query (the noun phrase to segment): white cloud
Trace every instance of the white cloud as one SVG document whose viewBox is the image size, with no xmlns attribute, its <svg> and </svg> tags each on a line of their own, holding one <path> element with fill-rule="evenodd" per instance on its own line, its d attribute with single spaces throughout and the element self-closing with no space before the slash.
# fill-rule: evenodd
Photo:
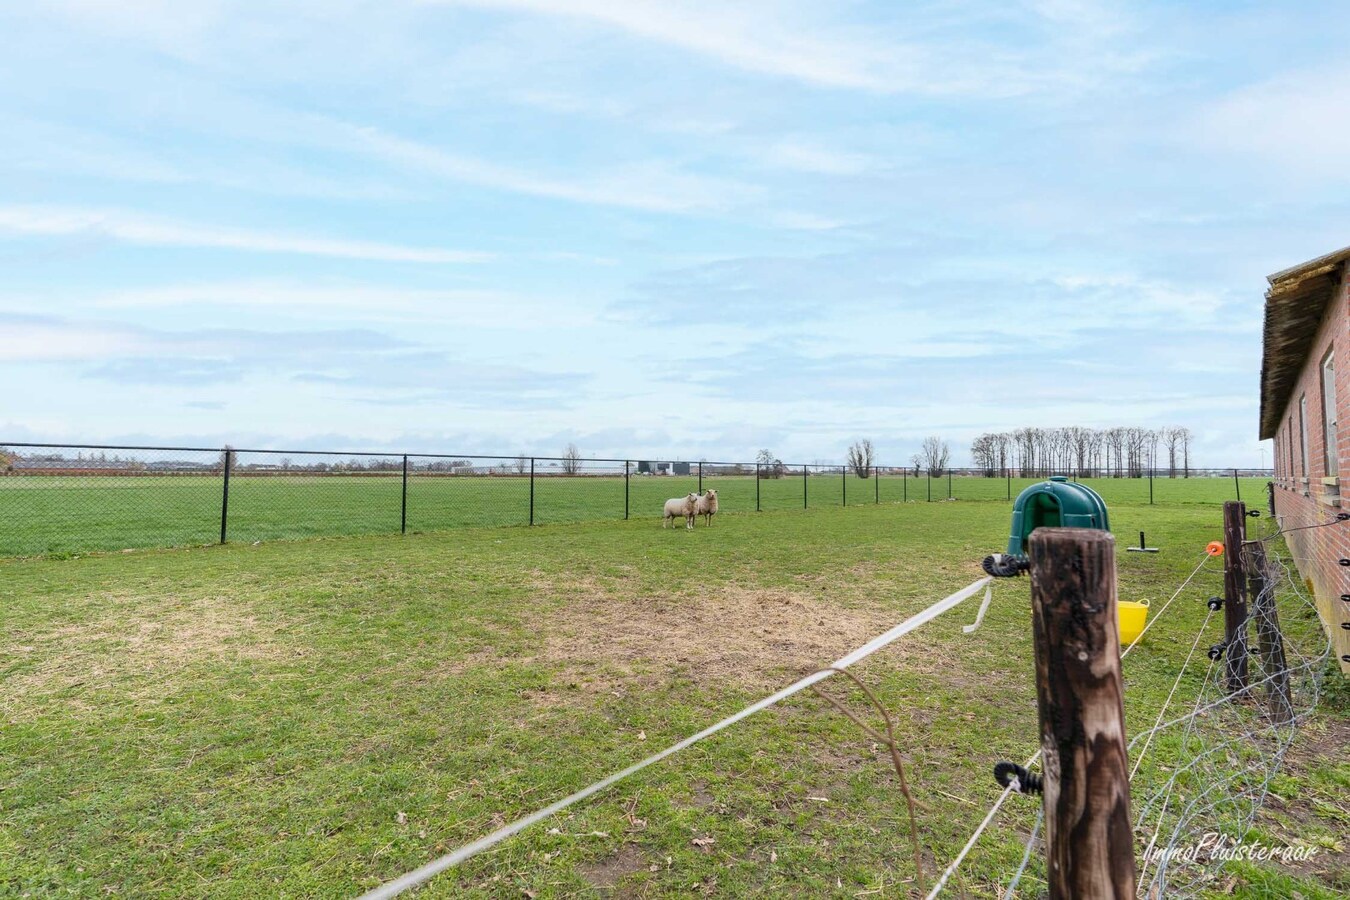
<svg viewBox="0 0 1350 900">
<path fill-rule="evenodd" d="M 20 319 L 6 321 L 0 331 L 0 362 L 43 362 L 100 359 L 120 354 L 135 353 L 146 349 L 146 342 L 135 331 L 118 326 L 78 325 L 49 320 L 26 320 Z"/>
<path fill-rule="evenodd" d="M 1288 174 L 1311 178 L 1332 178 L 1341 183 L 1347 178 L 1346 159 L 1350 157 L 1350 120 L 1345 113 L 1350 107 L 1350 67 L 1342 66 L 1297 71 L 1233 92 L 1209 108 L 1189 130 L 1209 152 L 1246 154 L 1278 165 Z"/>
<path fill-rule="evenodd" d="M 781 24 L 782 7 L 756 10 L 745 4 L 679 4 L 647 0 L 447 0 L 429 0 L 436 3 L 534 13 L 586 20 L 624 31 L 638 37 L 691 51 L 748 71 L 789 78 L 817 85 L 882 92 L 896 88 L 894 76 L 884 70 L 904 69 L 894 54 L 858 39 L 825 38 L 818 31 L 796 34 Z"/>
<path fill-rule="evenodd" d="M 252 280 L 245 281 L 184 284 L 119 290 L 96 295 L 86 302 L 90 308 L 108 310 L 179 309 L 189 306 L 236 310 L 265 310 L 268 315 L 289 314 L 307 318 L 320 311 L 328 321 L 393 323 L 428 325 L 452 323 L 458 327 L 507 328 L 514 330 L 535 330 L 587 326 L 596 320 L 581 304 L 554 292 L 546 297 L 496 290 L 470 289 L 413 289 L 394 285 Z"/>
<path fill-rule="evenodd" d="M 37 236 L 102 236 L 127 243 L 147 246 L 212 248 L 397 262 L 436 263 L 473 263 L 487 261 L 492 255 L 483 253 L 264 232 L 159 218 L 123 210 L 105 210 L 47 206 L 0 206 L 0 233 Z"/>
<path fill-rule="evenodd" d="M 873 169 L 876 164 L 875 160 L 863 154 L 841 151 L 792 140 L 777 142 L 765 151 L 764 160 L 771 165 L 789 170 L 830 175 L 857 175 Z"/>
<path fill-rule="evenodd" d="M 844 221 L 814 214 L 808 212 L 782 211 L 771 215 L 770 220 L 773 225 L 784 228 L 807 231 L 822 231 L 831 230 L 843 227 L 849 223 Z"/>
<path fill-rule="evenodd" d="M 374 128 L 333 123 L 360 149 L 391 163 L 424 171 L 438 177 L 524 194 L 584 203 L 660 212 L 683 212 L 726 208 L 727 204 L 755 193 L 751 187 L 727 180 L 682 173 L 659 161 L 620 165 L 605 172 L 604 176 L 566 179 L 543 176 L 465 155 L 452 153 L 435 146 L 390 135 Z"/>
</svg>

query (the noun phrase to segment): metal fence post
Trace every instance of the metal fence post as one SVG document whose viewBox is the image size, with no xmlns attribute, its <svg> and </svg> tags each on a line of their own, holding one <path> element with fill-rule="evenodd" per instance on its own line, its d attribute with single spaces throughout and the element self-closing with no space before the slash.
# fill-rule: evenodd
<svg viewBox="0 0 1350 900">
<path fill-rule="evenodd" d="M 926 482 L 927 498 L 927 502 L 931 502 L 931 469 L 926 472 Z"/>
<path fill-rule="evenodd" d="M 1150 505 L 1154 505 L 1154 473 L 1152 468 L 1149 469 L 1149 491 L 1150 499 L 1149 501 Z"/>
<path fill-rule="evenodd" d="M 630 469 L 630 461 L 625 460 L 624 480 L 625 488 L 625 510 L 624 519 L 628 520 L 630 516 L 630 487 L 629 483 Z"/>
<path fill-rule="evenodd" d="M 223 451 L 223 487 L 221 509 L 220 536 L 220 543 L 225 545 L 227 536 L 227 521 L 230 478 L 234 452 L 228 445 Z"/>
<path fill-rule="evenodd" d="M 1235 488 L 1236 500 L 1241 501 L 1240 485 L 1238 475 L 1238 469 L 1234 468 L 1233 471 L 1233 477 Z"/>
<path fill-rule="evenodd" d="M 760 465 L 757 461 L 755 465 L 756 495 L 756 510 L 757 512 L 761 511 L 761 486 Z"/>
<path fill-rule="evenodd" d="M 803 463 L 803 499 L 804 509 L 808 507 L 808 489 L 807 485 L 808 471 L 808 467 Z"/>
<path fill-rule="evenodd" d="M 1078 898 L 1135 898 L 1137 877 L 1133 843 L 1118 630 L 1114 540 L 1108 532 L 1081 528 L 1040 528 L 1030 538 L 1031 584 L 1039 722 L 1044 775 L 1043 796 L 1048 889 L 1051 900 Z"/>
<path fill-rule="evenodd" d="M 947 485 L 948 489 L 948 495 L 947 499 L 953 499 L 952 486 L 952 469 L 949 468 L 948 471 Z"/>
<path fill-rule="evenodd" d="M 879 505 L 879 469 L 874 464 L 871 468 L 871 473 L 874 480 L 874 484 L 875 504 Z"/>
<path fill-rule="evenodd" d="M 698 464 L 698 491 L 701 495 L 703 491 L 703 464 L 701 460 Z"/>
<path fill-rule="evenodd" d="M 407 516 L 407 499 L 408 477 L 408 457 L 405 453 L 402 458 L 402 487 L 401 510 L 401 533 L 406 534 Z"/>
<path fill-rule="evenodd" d="M 847 466 L 841 467 L 842 483 L 842 504 L 845 508 L 847 505 Z"/>
<path fill-rule="evenodd" d="M 1011 502 L 1011 468 L 1005 469 L 1007 488 L 1007 499 Z"/>
<path fill-rule="evenodd" d="M 907 503 L 908 470 L 908 469 L 907 467 L 902 470 L 902 502 Z"/>
<path fill-rule="evenodd" d="M 535 515 L 535 459 L 531 457 L 530 464 L 529 501 L 529 525 L 533 527 Z"/>
</svg>

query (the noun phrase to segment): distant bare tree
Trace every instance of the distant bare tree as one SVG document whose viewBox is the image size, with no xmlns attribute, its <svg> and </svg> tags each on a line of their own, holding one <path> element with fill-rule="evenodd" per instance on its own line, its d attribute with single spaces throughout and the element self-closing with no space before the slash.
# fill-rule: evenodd
<svg viewBox="0 0 1350 900">
<path fill-rule="evenodd" d="M 1190 429 L 1186 427 L 1181 427 L 1176 430 L 1180 433 L 1178 439 L 1181 448 L 1183 465 L 1183 477 L 1189 478 L 1189 453 L 1193 435 Z"/>
<path fill-rule="evenodd" d="M 574 475 L 578 474 L 581 468 L 581 455 L 575 443 L 569 443 L 565 449 L 562 457 L 561 464 L 564 474 L 570 475 Z"/>
<path fill-rule="evenodd" d="M 874 447 L 871 439 L 862 439 L 855 442 L 849 447 L 847 457 L 848 464 L 858 478 L 866 479 L 871 476 L 874 459 Z"/>
<path fill-rule="evenodd" d="M 946 470 L 950 456 L 950 450 L 946 441 L 937 436 L 930 436 L 925 438 L 921 446 L 920 456 L 922 464 L 926 467 L 930 475 L 937 476 L 943 474 Z"/>
<path fill-rule="evenodd" d="M 971 444 L 970 454 L 973 465 L 980 470 L 985 477 L 993 477 L 998 467 L 996 435 L 986 433 L 979 436 Z"/>
<path fill-rule="evenodd" d="M 516 457 L 513 464 L 514 470 L 517 474 L 525 474 L 529 469 L 530 459 L 522 453 Z"/>
<path fill-rule="evenodd" d="M 757 455 L 759 477 L 763 479 L 781 479 L 785 473 L 785 464 L 768 449 L 761 449 Z"/>
</svg>

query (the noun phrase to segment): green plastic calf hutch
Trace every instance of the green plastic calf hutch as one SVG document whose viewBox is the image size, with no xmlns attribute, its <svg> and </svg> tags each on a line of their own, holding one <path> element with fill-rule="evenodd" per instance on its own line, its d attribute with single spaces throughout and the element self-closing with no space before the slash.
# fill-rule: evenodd
<svg viewBox="0 0 1350 900">
<path fill-rule="evenodd" d="M 1022 491 L 1014 502 L 1011 531 L 1006 554 L 994 554 L 984 559 L 984 569 L 989 574 L 1002 577 L 1018 574 L 1026 569 L 1029 536 L 1039 527 L 1075 527 L 1109 530 L 1107 507 L 1100 495 L 1087 486 L 1069 480 L 1066 476 L 1053 476 L 1048 480 L 1031 486 Z"/>
</svg>

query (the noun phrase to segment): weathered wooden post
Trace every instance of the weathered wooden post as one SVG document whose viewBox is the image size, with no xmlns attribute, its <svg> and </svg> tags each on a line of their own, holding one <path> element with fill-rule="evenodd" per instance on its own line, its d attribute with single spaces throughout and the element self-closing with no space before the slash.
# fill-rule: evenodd
<svg viewBox="0 0 1350 900">
<path fill-rule="evenodd" d="M 1244 544 L 1249 594 L 1258 637 L 1258 644 L 1265 670 L 1266 690 L 1270 717 L 1277 725 L 1289 724 L 1293 718 L 1293 711 L 1289 690 L 1289 675 L 1284 644 L 1280 628 L 1274 593 L 1274 584 L 1268 576 L 1268 564 L 1264 546 L 1259 540 Z"/>
<path fill-rule="evenodd" d="M 1046 830 L 1047 876 L 1051 900 L 1134 899 L 1136 890 L 1136 868 L 1129 801 L 1129 785 L 1118 630 L 1114 541 L 1109 532 L 1082 528 L 1040 528 L 1031 534 L 1029 544 L 1039 721 L 1045 774 L 1043 787 Z"/>
<path fill-rule="evenodd" d="M 1241 501 L 1225 501 L 1224 506 L 1225 592 L 1224 614 L 1225 620 L 1225 681 L 1228 692 L 1233 693 L 1243 690 L 1248 686 L 1248 671 L 1247 608 L 1242 549 L 1245 537 L 1246 507 Z"/>
</svg>

